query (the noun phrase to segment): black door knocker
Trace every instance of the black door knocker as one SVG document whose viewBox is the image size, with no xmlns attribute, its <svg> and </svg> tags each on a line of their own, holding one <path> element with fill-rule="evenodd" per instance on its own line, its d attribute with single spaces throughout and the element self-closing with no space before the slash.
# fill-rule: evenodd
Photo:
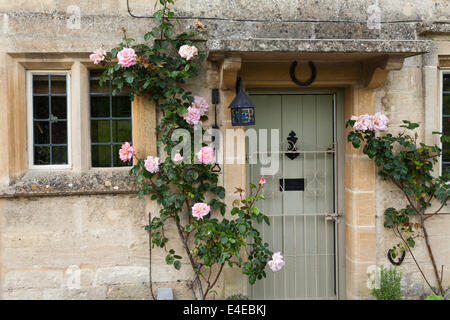
<svg viewBox="0 0 450 320">
<path fill-rule="evenodd" d="M 289 159 L 293 160 L 298 157 L 299 153 L 300 152 L 297 152 L 296 144 L 298 140 L 298 139 L 295 132 L 293 131 L 292 130 L 289 134 L 289 137 L 287 138 L 288 144 L 288 149 L 286 155 Z"/>
<path fill-rule="evenodd" d="M 298 80 L 295 75 L 295 70 L 297 66 L 297 61 L 293 61 L 290 68 L 290 76 L 293 82 L 299 86 L 308 86 L 312 84 L 316 79 L 317 71 L 315 66 L 313 62 L 311 61 L 310 60 L 308 64 L 311 70 L 311 76 L 309 80 L 303 82 Z"/>
</svg>

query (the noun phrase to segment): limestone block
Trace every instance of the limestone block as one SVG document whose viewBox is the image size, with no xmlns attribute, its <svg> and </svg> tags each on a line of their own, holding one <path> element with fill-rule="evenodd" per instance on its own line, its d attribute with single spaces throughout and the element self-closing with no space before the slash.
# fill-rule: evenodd
<svg viewBox="0 0 450 320">
<path fill-rule="evenodd" d="M 346 229 L 346 256 L 353 261 L 359 263 L 375 263 L 376 259 L 376 235 L 374 227 L 362 227 L 352 226 L 347 224 Z"/>
<path fill-rule="evenodd" d="M 368 273 L 367 271 L 369 267 L 375 265 L 375 263 L 366 262 L 362 263 L 355 262 L 348 258 L 346 260 L 346 264 L 347 284 L 346 282 L 347 299 L 371 299 L 370 290 L 367 286 Z"/>
<path fill-rule="evenodd" d="M 29 270 L 15 270 L 7 272 L 5 276 L 3 286 L 5 290 L 11 289 L 46 288 L 60 288 L 62 284 L 63 278 L 63 270 L 37 269 L 35 270 L 31 269 Z"/>
<path fill-rule="evenodd" d="M 106 293 L 107 291 L 107 287 L 105 286 L 93 286 L 95 287 L 90 287 L 79 289 L 64 289 L 63 291 L 63 295 L 62 299 L 67 300 L 102 300 L 106 299 L 107 295 Z"/>
<path fill-rule="evenodd" d="M 95 286 L 119 284 L 124 284 L 144 282 L 148 282 L 149 272 L 148 267 L 130 266 L 117 266 L 115 267 L 110 267 L 98 268 L 95 273 L 94 284 Z"/>
<path fill-rule="evenodd" d="M 347 192 L 345 201 L 346 209 L 346 222 L 353 225 L 364 226 L 375 226 L 375 201 L 373 192 L 361 193 Z"/>
<path fill-rule="evenodd" d="M 15 290 L 8 290 L 3 292 L 3 299 L 10 300 L 60 300 L 64 297 L 62 289 L 19 289 Z"/>
</svg>

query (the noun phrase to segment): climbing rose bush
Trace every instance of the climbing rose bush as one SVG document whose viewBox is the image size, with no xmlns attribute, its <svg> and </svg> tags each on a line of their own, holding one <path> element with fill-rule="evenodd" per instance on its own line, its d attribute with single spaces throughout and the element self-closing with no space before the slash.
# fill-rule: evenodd
<svg viewBox="0 0 450 320">
<path fill-rule="evenodd" d="M 444 294 L 443 281 L 443 276 L 432 249 L 427 226 L 428 219 L 435 217 L 446 207 L 450 194 L 449 176 L 447 172 L 440 176 L 433 172 L 443 151 L 436 145 L 427 145 L 419 140 L 419 134 L 413 131 L 418 128 L 419 124 L 404 120 L 400 127 L 401 131 L 395 135 L 387 132 L 379 133 L 387 129 L 389 119 L 379 112 L 374 115 L 352 116 L 345 126 L 353 128 L 348 135 L 348 140 L 355 149 L 361 149 L 364 154 L 374 161 L 380 178 L 389 182 L 403 195 L 403 201 L 398 201 L 397 207 L 386 208 L 384 212 L 384 226 L 391 231 L 400 241 L 387 251 L 387 257 L 390 262 L 397 265 L 401 264 L 405 255 L 409 253 L 428 286 L 436 294 Z M 428 254 L 434 275 L 434 283 L 431 282 L 422 265 L 421 261 L 415 257 L 414 249 L 417 241 L 422 241 Z M 441 135 L 441 143 L 450 143 L 450 138 L 440 133 L 434 133 Z M 432 210 L 432 204 L 436 207 Z"/>
<path fill-rule="evenodd" d="M 176 15 L 169 9 L 174 0 L 160 0 L 154 14 L 155 27 L 144 35 L 144 43 L 138 43 L 127 35 L 123 27 L 123 41 L 109 52 L 94 52 L 91 59 L 105 68 L 99 84 L 111 83 L 114 93 L 129 92 L 131 101 L 136 96 L 147 97 L 160 114 L 156 130 L 158 152 L 161 156 L 147 155 L 138 156 L 140 147 L 125 143 L 119 152 L 120 159 L 125 162 L 134 160 L 130 175 L 135 176 L 140 187 L 138 194 L 140 198 L 148 196 L 159 205 L 159 212 L 152 212 L 152 219 L 145 228 L 150 234 L 152 247 L 163 248 L 166 255 L 165 262 L 178 270 L 189 264 L 194 276 L 188 284 L 195 299 L 205 299 L 213 290 L 225 267 L 239 268 L 251 284 L 266 276 L 266 266 L 273 253 L 263 240 L 256 226 L 263 223 L 270 224 L 269 218 L 259 211 L 257 203 L 264 200 L 262 183 L 250 185 L 246 192 L 239 188 L 235 191 L 241 200 L 234 202 L 231 208 L 226 206 L 224 199 L 227 192 L 219 183 L 218 174 L 211 171 L 214 161 L 214 149 L 204 144 L 199 152 L 183 150 L 183 154 L 179 153 L 179 145 L 184 142 L 182 137 L 173 140 L 173 131 L 183 129 L 191 135 L 190 140 L 194 141 L 194 125 L 208 120 L 208 104 L 205 98 L 187 91 L 183 87 L 187 81 L 192 82 L 197 77 L 201 61 L 205 58 L 205 52 L 199 49 L 202 43 L 199 39 L 204 33 L 204 26 L 197 24 L 198 31 L 175 34 L 172 17 Z M 184 163 L 182 158 L 191 159 L 196 157 L 201 163 Z M 169 227 L 178 231 L 175 235 L 171 232 L 165 232 Z M 183 253 L 176 252 L 174 247 L 182 247 Z M 182 245 L 175 245 L 173 241 L 180 241 Z M 201 133 L 205 134 L 207 129 L 201 128 Z"/>
</svg>

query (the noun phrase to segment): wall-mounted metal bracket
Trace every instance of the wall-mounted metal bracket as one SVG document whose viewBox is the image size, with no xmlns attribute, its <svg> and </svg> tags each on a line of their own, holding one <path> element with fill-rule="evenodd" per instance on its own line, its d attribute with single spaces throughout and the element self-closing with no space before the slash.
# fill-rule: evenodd
<svg viewBox="0 0 450 320">
<path fill-rule="evenodd" d="M 328 221 L 336 221 L 334 222 L 339 223 L 339 218 L 343 215 L 339 213 L 328 213 L 327 215 L 326 213 L 325 220 Z"/>
</svg>

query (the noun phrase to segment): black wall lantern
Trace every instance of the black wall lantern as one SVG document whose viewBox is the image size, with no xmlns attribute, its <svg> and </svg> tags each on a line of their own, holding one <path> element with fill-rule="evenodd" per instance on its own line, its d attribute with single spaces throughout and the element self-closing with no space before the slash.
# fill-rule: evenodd
<svg viewBox="0 0 450 320">
<path fill-rule="evenodd" d="M 233 126 L 246 126 L 255 125 L 255 105 L 248 96 L 244 93 L 242 80 L 238 76 L 237 81 L 237 92 L 236 96 L 229 106 L 231 110 L 231 120 Z"/>
</svg>

